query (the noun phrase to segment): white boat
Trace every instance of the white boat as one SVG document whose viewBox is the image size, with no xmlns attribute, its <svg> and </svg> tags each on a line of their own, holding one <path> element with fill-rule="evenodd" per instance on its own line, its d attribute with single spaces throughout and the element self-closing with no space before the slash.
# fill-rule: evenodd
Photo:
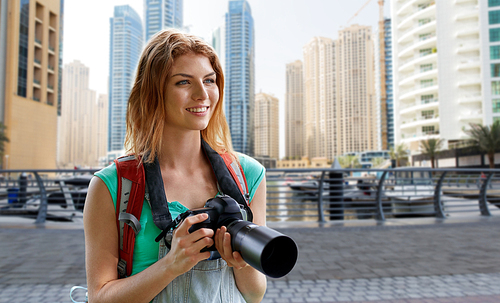
<svg viewBox="0 0 500 303">
<path fill-rule="evenodd" d="M 430 215 L 434 214 L 434 197 L 435 187 L 432 178 L 432 173 L 428 169 L 414 168 L 409 169 L 400 170 L 396 169 L 393 178 L 390 178 L 388 184 L 385 195 L 391 199 L 392 209 L 393 214 L 397 215 L 401 214 L 416 215 Z"/>
</svg>

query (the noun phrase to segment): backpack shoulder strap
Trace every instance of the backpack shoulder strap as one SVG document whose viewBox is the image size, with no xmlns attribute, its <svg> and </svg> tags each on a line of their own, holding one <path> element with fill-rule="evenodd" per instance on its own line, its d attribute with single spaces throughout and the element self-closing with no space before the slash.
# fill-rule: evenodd
<svg viewBox="0 0 500 303">
<path fill-rule="evenodd" d="M 114 161 L 116 166 L 118 179 L 118 185 L 116 209 L 116 213 L 117 225 L 119 233 L 119 253 L 118 272 L 120 278 L 130 276 L 132 272 L 132 264 L 135 239 L 141 228 L 139 220 L 141 215 L 146 188 L 144 170 L 143 165 L 140 164 L 140 160 L 133 155 L 118 158 Z"/>
<path fill-rule="evenodd" d="M 241 166 L 237 161 L 234 161 L 232 157 L 227 153 L 222 153 L 224 154 L 219 154 L 222 158 L 229 172 L 235 181 L 240 191 L 243 195 L 245 199 L 247 205 L 249 205 L 249 194 L 247 181 L 245 175 Z"/>
</svg>

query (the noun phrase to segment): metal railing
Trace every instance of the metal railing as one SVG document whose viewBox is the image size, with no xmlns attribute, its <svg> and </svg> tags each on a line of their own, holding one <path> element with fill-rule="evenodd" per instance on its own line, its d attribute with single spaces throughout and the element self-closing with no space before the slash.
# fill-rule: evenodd
<svg viewBox="0 0 500 303">
<path fill-rule="evenodd" d="M 437 169 L 409 167 L 393 169 L 268 169 L 266 174 L 267 178 L 267 221 L 272 222 L 289 222 L 306 221 L 325 222 L 329 221 L 373 219 L 383 221 L 389 218 L 397 219 L 423 216 L 441 218 L 468 216 L 485 216 L 500 215 L 500 169 Z M 89 182 L 95 170 L 0 170 L 0 216 L 13 216 L 34 218 L 36 223 L 43 223 L 47 220 L 68 221 L 82 220 L 82 212 Z"/>
</svg>

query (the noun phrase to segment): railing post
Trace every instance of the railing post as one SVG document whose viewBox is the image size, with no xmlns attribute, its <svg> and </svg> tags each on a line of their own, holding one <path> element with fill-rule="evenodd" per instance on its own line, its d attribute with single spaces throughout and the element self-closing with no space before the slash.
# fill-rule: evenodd
<svg viewBox="0 0 500 303">
<path fill-rule="evenodd" d="M 41 224 L 45 223 L 47 215 L 47 209 L 48 205 L 47 196 L 44 184 L 42 179 L 37 171 L 33 172 L 37 181 L 38 185 L 40 189 L 40 195 L 41 193 L 39 209 L 37 217 L 35 224 Z"/>
<path fill-rule="evenodd" d="M 385 170 L 382 175 L 379 182 L 376 195 L 376 204 L 377 210 L 376 219 L 379 221 L 385 221 L 385 216 L 383 210 L 382 198 L 383 184 L 385 182 L 386 176 L 388 172 L 389 171 Z"/>
<path fill-rule="evenodd" d="M 323 210 L 323 187 L 324 181 L 325 171 L 323 171 L 319 182 L 318 191 L 318 212 L 319 222 L 325 222 L 325 220 Z"/>
<path fill-rule="evenodd" d="M 481 214 L 481 215 L 486 216 L 491 216 L 491 213 L 488 206 L 487 201 L 487 188 L 493 177 L 494 173 L 490 173 L 488 176 L 483 182 L 480 189 L 479 200 L 479 206 Z"/>
<path fill-rule="evenodd" d="M 445 171 L 441 176 L 437 184 L 436 185 L 434 195 L 434 208 L 436 213 L 436 217 L 439 218 L 444 218 L 446 217 L 444 212 L 442 203 L 441 198 L 441 192 L 444 179 L 447 173 L 447 171 Z"/>
</svg>

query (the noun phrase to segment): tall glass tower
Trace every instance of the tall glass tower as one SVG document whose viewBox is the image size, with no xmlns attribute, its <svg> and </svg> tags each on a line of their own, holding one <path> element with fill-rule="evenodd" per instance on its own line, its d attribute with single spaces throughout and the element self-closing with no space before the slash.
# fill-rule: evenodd
<svg viewBox="0 0 500 303">
<path fill-rule="evenodd" d="M 145 41 L 148 41 L 154 34 L 163 29 L 168 28 L 183 28 L 183 0 L 144 0 L 144 35 Z"/>
<path fill-rule="evenodd" d="M 110 49 L 109 72 L 109 110 L 108 129 L 109 133 L 108 140 L 108 151 L 118 151 L 124 149 L 124 141 L 126 129 L 126 112 L 128 100 L 143 44 L 143 38 L 142 23 L 138 14 L 128 5 L 116 6 L 114 12 L 114 17 L 110 18 Z"/>
<path fill-rule="evenodd" d="M 254 95 L 254 23 L 249 4 L 246 0 L 230 0 L 229 7 L 225 20 L 225 60 L 226 64 L 225 69 L 225 112 L 231 133 L 233 146 L 236 151 L 251 155 L 253 154 L 253 123 L 252 119 L 253 115 Z"/>
<path fill-rule="evenodd" d="M 387 116 L 386 120 L 387 124 L 387 148 L 394 147 L 394 115 L 393 92 L 393 81 L 392 77 L 393 73 L 392 60 L 392 42 L 391 19 L 384 19 L 384 47 L 385 69 L 385 75 L 380 75 L 385 77 L 386 108 L 386 112 Z"/>
</svg>

